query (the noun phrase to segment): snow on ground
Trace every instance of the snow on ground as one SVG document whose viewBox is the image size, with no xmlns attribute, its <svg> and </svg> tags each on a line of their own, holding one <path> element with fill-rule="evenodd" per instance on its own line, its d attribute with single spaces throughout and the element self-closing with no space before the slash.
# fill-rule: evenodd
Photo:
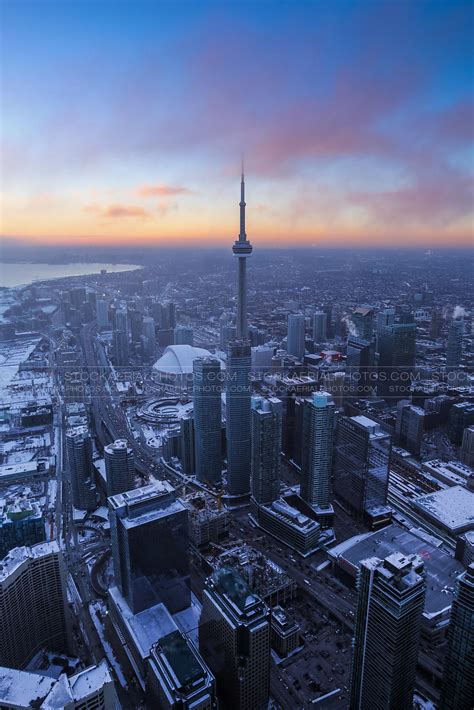
<svg viewBox="0 0 474 710">
<path fill-rule="evenodd" d="M 129 688 L 121 667 L 114 654 L 112 647 L 105 637 L 103 624 L 97 614 L 98 610 L 104 616 L 106 612 L 106 608 L 104 603 L 100 600 L 95 600 L 89 604 L 90 615 L 93 622 L 110 665 L 113 667 L 121 686 L 126 690 Z"/>
</svg>

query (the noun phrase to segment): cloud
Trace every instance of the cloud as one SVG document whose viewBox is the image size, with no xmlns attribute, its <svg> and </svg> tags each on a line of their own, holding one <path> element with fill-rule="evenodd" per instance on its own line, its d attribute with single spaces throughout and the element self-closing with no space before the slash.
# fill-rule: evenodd
<svg viewBox="0 0 474 710">
<path fill-rule="evenodd" d="M 114 204 L 104 208 L 102 208 L 95 204 L 85 206 L 83 211 L 93 214 L 95 214 L 104 219 L 137 218 L 143 220 L 150 219 L 151 215 L 143 208 L 139 206 L 131 205 Z"/>
<path fill-rule="evenodd" d="M 354 191 L 347 194 L 347 200 L 351 203 L 365 207 L 375 223 L 383 224 L 397 224 L 401 227 L 412 225 L 423 224 L 432 228 L 448 226 L 462 215 L 469 214 L 474 203 L 474 189 L 471 177 L 450 169 L 446 166 L 443 175 L 435 175 L 430 179 L 425 176 L 408 187 L 390 191 L 380 192 L 358 192 Z"/>
<path fill-rule="evenodd" d="M 33 191 L 37 184 L 54 193 L 55 182 L 73 188 L 96 181 L 116 188 L 85 209 L 103 220 L 151 220 L 178 210 L 177 199 L 194 194 L 187 186 L 154 183 L 158 165 L 166 165 L 185 182 L 199 178 L 200 204 L 211 213 L 222 209 L 221 194 L 237 176 L 239 156 L 244 149 L 253 198 L 269 208 L 251 207 L 269 231 L 280 216 L 280 224 L 335 232 L 341 225 L 383 231 L 419 225 L 427 229 L 453 229 L 467 220 L 472 205 L 467 148 L 474 126 L 469 67 L 472 8 L 449 2 L 434 11 L 429 4 L 381 2 L 373 4 L 334 3 L 280 4 L 253 12 L 215 10 L 167 35 L 166 42 L 135 35 L 136 25 L 127 29 L 128 51 L 115 51 L 123 45 L 121 25 L 93 51 L 74 51 L 52 56 L 45 42 L 46 59 L 26 51 L 14 35 L 26 69 L 19 72 L 12 61 L 6 75 L 4 94 L 10 115 L 5 133 L 5 170 L 11 192 Z M 403 180 L 378 181 L 376 169 L 383 164 L 391 175 L 403 174 Z M 172 219 L 190 229 L 185 208 Z M 371 163 L 361 175 L 356 170 L 361 158 Z M 332 166 L 333 178 L 325 185 L 327 166 Z M 261 192 L 270 184 L 275 198 Z M 133 176 L 124 191 L 123 175 Z"/>
<path fill-rule="evenodd" d="M 174 186 L 158 184 L 154 185 L 143 185 L 137 189 L 137 194 L 142 197 L 165 197 L 186 194 L 194 194 L 194 191 L 188 188 L 181 186 Z"/>
</svg>

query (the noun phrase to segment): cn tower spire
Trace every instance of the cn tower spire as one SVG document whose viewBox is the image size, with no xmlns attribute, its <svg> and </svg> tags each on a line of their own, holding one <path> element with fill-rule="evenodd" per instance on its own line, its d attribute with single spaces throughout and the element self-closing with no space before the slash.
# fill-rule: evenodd
<svg viewBox="0 0 474 710">
<path fill-rule="evenodd" d="M 236 331 L 237 338 L 247 340 L 248 336 L 247 309 L 246 270 L 246 258 L 252 254 L 252 246 L 248 240 L 245 230 L 245 210 L 246 206 L 245 199 L 245 185 L 243 161 L 242 161 L 241 184 L 240 215 L 240 231 L 238 239 L 234 242 L 233 249 L 234 256 L 238 257 L 239 263 L 238 302 L 237 308 Z"/>
<path fill-rule="evenodd" d="M 240 226 L 239 241 L 246 241 L 245 224 L 245 209 L 246 205 L 245 200 L 245 188 L 244 165 L 242 158 L 241 181 L 241 189 L 240 212 Z"/>
</svg>

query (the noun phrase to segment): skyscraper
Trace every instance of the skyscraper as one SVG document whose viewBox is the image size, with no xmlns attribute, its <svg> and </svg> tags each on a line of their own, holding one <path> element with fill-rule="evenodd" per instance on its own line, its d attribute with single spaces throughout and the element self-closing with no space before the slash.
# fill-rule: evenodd
<svg viewBox="0 0 474 710">
<path fill-rule="evenodd" d="M 445 660 L 445 666 L 440 705 L 441 710 L 469 710 L 473 707 L 474 691 L 474 563 L 471 563 L 465 572 L 459 577 L 457 587 L 456 596 L 452 604 L 450 622 L 448 632 L 448 647 Z"/>
<path fill-rule="evenodd" d="M 105 328 L 109 327 L 108 307 L 106 299 L 97 299 L 96 306 L 97 324 L 99 328 Z"/>
<path fill-rule="evenodd" d="M 313 341 L 316 343 L 321 343 L 326 340 L 327 328 L 327 314 L 322 311 L 316 311 L 313 315 Z"/>
<path fill-rule="evenodd" d="M 142 334 L 144 338 L 143 347 L 145 356 L 151 359 L 155 355 L 156 347 L 156 343 L 155 322 L 153 318 L 149 316 L 144 316 L 142 323 Z"/>
<path fill-rule="evenodd" d="M 196 473 L 198 480 L 213 484 L 220 482 L 222 465 L 221 436 L 222 419 L 221 414 L 221 371 L 220 362 L 217 358 L 207 357 L 201 357 L 193 360 L 193 390 L 195 451 Z"/>
<path fill-rule="evenodd" d="M 226 427 L 227 449 L 227 500 L 229 505 L 237 505 L 248 498 L 250 491 L 250 475 L 251 429 L 250 424 L 251 390 L 250 374 L 251 370 L 251 350 L 248 335 L 246 279 L 246 259 L 252 254 L 252 248 L 245 231 L 245 190 L 244 175 L 242 171 L 241 184 L 240 221 L 240 234 L 233 246 L 233 253 L 238 259 L 239 270 L 237 315 L 236 324 L 236 339 L 230 342 L 228 348 L 226 379 Z"/>
<path fill-rule="evenodd" d="M 460 459 L 466 464 L 472 468 L 474 468 L 474 426 L 470 426 L 465 428 L 463 434 L 462 442 L 462 446 L 460 454 Z"/>
<path fill-rule="evenodd" d="M 369 397 L 375 392 L 375 384 L 372 378 L 372 372 L 375 354 L 373 342 L 357 336 L 350 336 L 347 341 L 346 354 L 346 380 L 345 382 L 347 395 L 353 399 Z"/>
<path fill-rule="evenodd" d="M 129 360 L 129 337 L 127 311 L 123 308 L 119 308 L 115 311 L 114 324 L 112 336 L 112 345 L 114 361 L 115 365 L 121 367 L 127 367 Z"/>
<path fill-rule="evenodd" d="M 253 397 L 251 417 L 252 423 L 252 455 L 251 459 L 252 469 L 252 497 L 258 504 L 269 504 L 278 498 L 280 486 L 280 467 L 282 424 L 282 414 L 283 404 L 279 399 L 272 397 L 266 399 L 262 397 Z"/>
<path fill-rule="evenodd" d="M 180 421 L 180 459 L 183 472 L 187 474 L 191 474 L 195 472 L 195 441 L 194 420 L 192 416 L 185 416 Z"/>
<path fill-rule="evenodd" d="M 126 332 L 128 339 L 129 327 L 129 321 L 127 311 L 125 308 L 120 308 L 116 310 L 115 319 L 115 328 L 120 331 Z"/>
<path fill-rule="evenodd" d="M 90 511 L 94 510 L 97 506 L 97 500 L 96 487 L 93 480 L 92 453 L 91 441 L 88 429 L 85 425 L 69 429 L 66 433 L 67 468 L 71 485 L 73 506 L 78 509 Z"/>
<path fill-rule="evenodd" d="M 267 708 L 269 697 L 270 673 L 270 611 L 261 598 L 254 594 L 247 584 L 233 568 L 220 568 L 206 580 L 203 595 L 203 605 L 199 625 L 199 648 L 204 659 L 216 677 L 218 693 L 225 707 L 237 710 L 263 710 Z"/>
<path fill-rule="evenodd" d="M 352 417 L 342 417 L 338 420 L 336 439 L 334 470 L 334 487 L 336 495 L 359 517 L 371 518 L 385 506 L 388 486 L 388 472 L 391 443 L 390 435 L 382 431 L 379 424 L 363 415 Z"/>
<path fill-rule="evenodd" d="M 160 602 L 164 603 L 170 613 L 178 612 L 188 607 L 190 603 L 188 511 L 182 502 L 177 499 L 171 485 L 165 482 L 157 482 L 143 487 L 112 496 L 108 499 L 110 516 L 112 550 L 116 585 L 133 613 L 136 614 Z"/>
<path fill-rule="evenodd" d="M 384 708 L 388 710 L 399 710 L 412 707 L 412 701 L 416 672 L 418 649 L 426 586 L 422 559 L 415 555 L 405 556 L 397 552 L 382 560 L 375 557 L 362 561 L 358 579 L 358 591 L 351 684 L 350 710 L 368 710 L 374 708 Z"/>
<path fill-rule="evenodd" d="M 406 400 L 402 400 L 397 403 L 397 416 L 395 428 L 395 436 L 397 444 L 415 455 L 419 455 L 421 447 L 424 429 L 425 415 L 425 410 L 420 407 L 415 406 Z"/>
<path fill-rule="evenodd" d="M 392 325 L 395 321 L 395 309 L 391 308 L 385 308 L 377 314 L 377 331 L 381 331 L 385 327 Z"/>
<path fill-rule="evenodd" d="M 174 340 L 176 345 L 185 344 L 192 346 L 194 345 L 194 333 L 191 327 L 180 326 L 175 329 L 175 336 Z"/>
<path fill-rule="evenodd" d="M 440 337 L 443 324 L 443 316 L 442 312 L 439 308 L 435 308 L 432 312 L 430 324 L 430 330 L 429 335 L 431 339 L 435 340 Z"/>
<path fill-rule="evenodd" d="M 289 314 L 288 319 L 287 351 L 291 355 L 299 359 L 303 359 L 305 351 L 305 318 L 303 314 Z"/>
<path fill-rule="evenodd" d="M 230 341 L 234 340 L 236 336 L 236 327 L 225 323 L 220 324 L 220 339 L 219 344 L 222 351 L 227 351 L 228 347 Z"/>
<path fill-rule="evenodd" d="M 356 336 L 370 342 L 372 338 L 373 332 L 374 313 L 372 309 L 367 307 L 358 307 L 353 312 L 351 316 L 351 320 L 354 326 Z"/>
<path fill-rule="evenodd" d="M 304 402 L 303 423 L 303 438 L 301 485 L 301 496 L 314 510 L 317 514 L 322 527 L 330 527 L 332 523 L 333 511 L 331 500 L 330 482 L 332 467 L 335 419 L 335 406 L 330 394 L 323 392 L 318 392 L 313 394 L 312 398 Z"/>
<path fill-rule="evenodd" d="M 379 356 L 379 371 L 378 394 L 388 399 L 398 400 L 406 397 L 410 390 L 410 378 L 415 366 L 416 352 L 416 325 L 412 316 L 407 314 L 401 321 L 382 327 L 378 332 L 377 345 Z"/>
<path fill-rule="evenodd" d="M 52 651 L 63 652 L 68 650 L 68 631 L 66 619 L 67 598 L 66 591 L 66 578 L 67 574 L 62 553 L 56 541 L 27 547 L 13 548 L 2 561 L 0 567 L 0 665 L 15 668 L 23 668 L 35 654 L 45 648 Z"/>
<path fill-rule="evenodd" d="M 447 344 L 446 364 L 447 368 L 458 368 L 461 362 L 464 331 L 464 321 L 462 318 L 452 319 L 449 329 Z"/>
<path fill-rule="evenodd" d="M 129 362 L 129 353 L 128 332 L 118 329 L 114 329 L 112 335 L 112 344 L 114 364 L 119 367 L 126 367 Z"/>
<path fill-rule="evenodd" d="M 135 473 L 134 456 L 133 451 L 126 440 L 119 439 L 104 447 L 106 473 L 107 495 L 110 496 L 127 491 L 134 488 L 135 484 Z"/>
</svg>

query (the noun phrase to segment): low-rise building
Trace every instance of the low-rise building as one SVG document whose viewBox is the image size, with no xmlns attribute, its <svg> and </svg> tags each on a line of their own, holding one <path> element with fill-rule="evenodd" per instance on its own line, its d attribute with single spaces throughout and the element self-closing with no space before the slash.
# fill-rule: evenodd
<svg viewBox="0 0 474 710">
<path fill-rule="evenodd" d="M 182 499 L 189 512 L 189 535 L 191 543 L 198 547 L 206 546 L 209 542 L 217 542 L 228 535 L 229 529 L 229 512 L 221 505 L 220 500 L 204 492 L 200 492 L 191 494 Z"/>
<path fill-rule="evenodd" d="M 3 509 L 0 503 L 0 560 L 12 549 L 16 547 L 29 546 L 45 541 L 46 537 L 45 522 L 38 503 L 33 501 L 21 502 L 19 501 L 12 505 L 6 506 Z"/>
<path fill-rule="evenodd" d="M 421 496 L 414 501 L 413 505 L 418 512 L 454 539 L 459 535 L 470 530 L 474 530 L 474 493 L 461 486 L 457 485 L 430 494 Z"/>
<path fill-rule="evenodd" d="M 333 529 L 322 531 L 314 513 L 310 508 L 299 496 L 292 495 L 281 497 L 269 505 L 253 504 L 251 516 L 256 524 L 268 533 L 305 557 L 320 549 L 321 545 L 334 539 Z"/>
<path fill-rule="evenodd" d="M 152 648 L 148 662 L 147 692 L 148 706 L 162 710 L 212 710 L 217 707 L 215 678 L 192 643 L 179 630 L 175 630 L 160 639 Z"/>
<path fill-rule="evenodd" d="M 300 627 L 295 621 L 289 618 L 281 606 L 276 606 L 272 608 L 271 625 L 271 643 L 272 647 L 281 658 L 285 657 L 292 652 L 298 647 L 300 640 L 299 631 L 300 633 Z"/>
<path fill-rule="evenodd" d="M 330 549 L 328 555 L 336 574 L 348 585 L 355 586 L 357 576 L 362 560 L 377 555 L 384 558 L 396 551 L 406 555 L 416 554 L 423 559 L 426 573 L 427 587 L 422 623 L 422 636 L 430 647 L 444 641 L 449 623 L 451 605 L 454 597 L 454 589 L 456 578 L 464 570 L 460 562 L 431 544 L 425 536 L 416 531 L 410 532 L 393 524 L 379 531 L 357 535 Z"/>
<path fill-rule="evenodd" d="M 0 707 L 4 710 L 27 710 L 33 707 L 43 710 L 56 710 L 60 707 L 64 710 L 115 710 L 117 706 L 117 700 L 113 680 L 106 661 L 102 660 L 97 666 L 92 666 L 69 677 L 64 673 L 57 679 L 39 673 L 0 667 Z"/>
</svg>

